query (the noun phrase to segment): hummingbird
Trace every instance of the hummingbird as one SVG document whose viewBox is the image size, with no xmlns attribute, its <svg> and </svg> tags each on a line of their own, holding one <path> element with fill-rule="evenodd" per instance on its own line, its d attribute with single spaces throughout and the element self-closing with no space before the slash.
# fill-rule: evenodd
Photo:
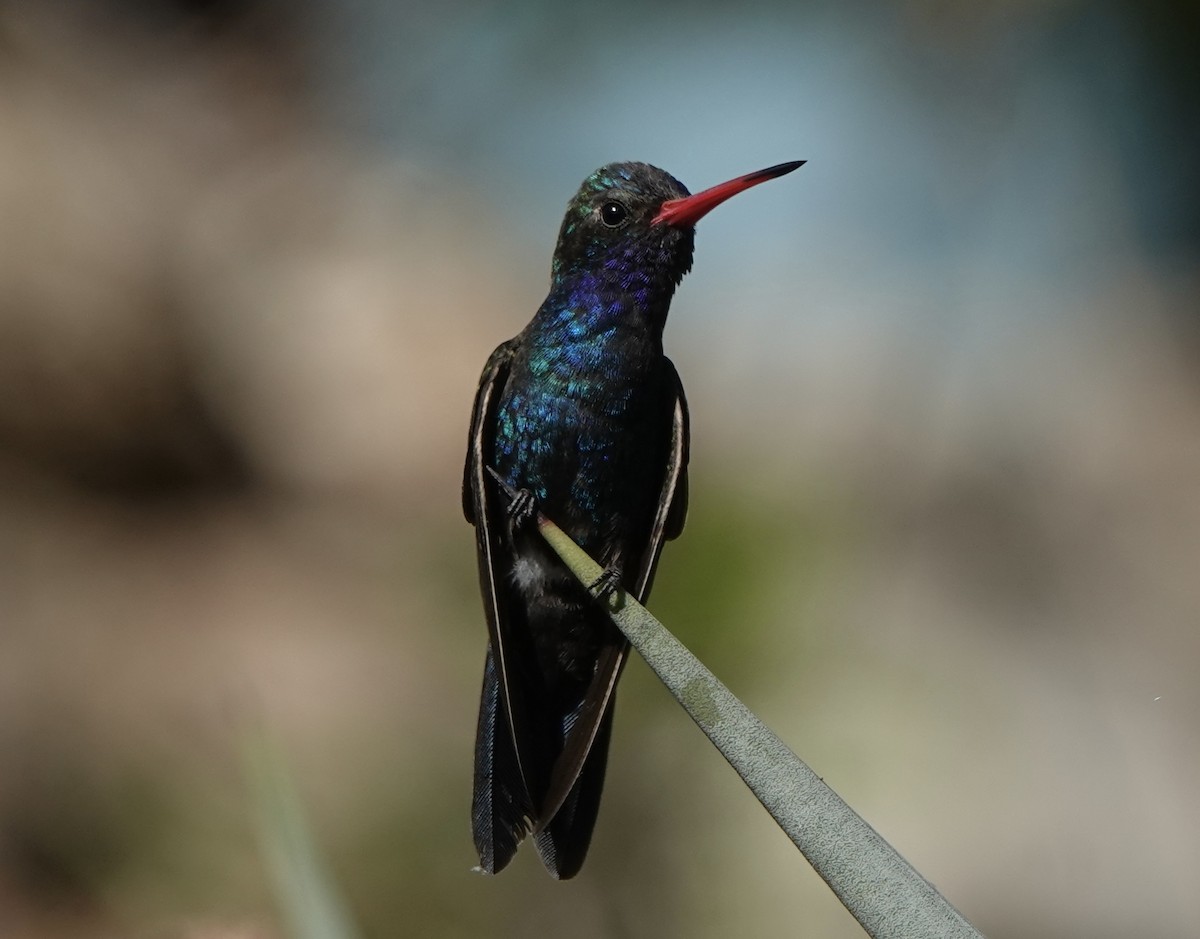
<svg viewBox="0 0 1200 939">
<path fill-rule="evenodd" d="M 504 868 L 530 833 L 547 872 L 559 880 L 573 877 L 584 863 L 598 811 L 613 721 L 615 688 L 630 648 L 601 606 L 607 594 L 622 590 L 644 603 L 649 593 L 663 544 L 683 530 L 688 500 L 689 416 L 680 377 L 663 350 L 663 331 L 673 293 L 692 266 L 695 225 L 710 210 L 741 191 L 791 172 L 804 163 L 796 160 L 741 176 L 693 195 L 669 173 L 643 162 L 611 163 L 591 173 L 568 204 L 553 256 L 549 294 L 521 334 L 495 348 L 484 368 L 474 401 L 463 480 L 463 511 L 475 530 L 479 575 L 489 635 L 475 748 L 472 824 L 480 871 L 493 875 Z M 604 575 L 589 588 L 579 583 L 539 536 L 534 521 L 539 511 L 552 520 L 604 567 Z"/>
</svg>

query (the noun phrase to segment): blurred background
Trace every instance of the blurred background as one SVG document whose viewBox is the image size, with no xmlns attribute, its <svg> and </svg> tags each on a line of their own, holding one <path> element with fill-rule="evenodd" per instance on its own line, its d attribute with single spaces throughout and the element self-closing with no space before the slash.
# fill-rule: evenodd
<svg viewBox="0 0 1200 939">
<path fill-rule="evenodd" d="M 584 175 L 611 159 L 649 160 L 696 189 L 787 159 L 808 159 L 802 171 L 735 199 L 705 219 L 665 337 L 693 407 L 692 513 L 683 539 L 667 547 L 651 606 L 754 710 L 990 937 L 1170 937 L 1200 933 L 1200 139 L 1197 5 L 1179 0 L 954 2 L 513 4 L 308 0 L 14 1 L 0 5 L 0 936 L 284 939 L 241 755 L 247 728 L 265 727 L 286 754 L 323 855 L 365 936 L 861 936 L 857 926 L 639 660 L 625 671 L 603 809 L 588 863 L 577 881 L 552 883 L 529 849 L 499 878 L 477 876 L 469 829 L 472 749 L 485 631 L 459 489 L 470 401 L 487 353 L 522 327 L 542 300 L 561 211 Z"/>
</svg>

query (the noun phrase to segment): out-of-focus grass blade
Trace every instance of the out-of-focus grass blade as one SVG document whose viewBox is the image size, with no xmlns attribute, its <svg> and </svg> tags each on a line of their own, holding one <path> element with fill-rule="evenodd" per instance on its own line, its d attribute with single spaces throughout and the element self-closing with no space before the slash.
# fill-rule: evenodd
<svg viewBox="0 0 1200 939">
<path fill-rule="evenodd" d="M 361 939 L 346 911 L 337 887 L 321 858 L 285 760 L 277 744 L 263 729 L 246 734 L 243 746 L 244 762 L 254 801 L 260 846 L 274 886 L 278 905 L 291 939 Z"/>
<path fill-rule="evenodd" d="M 981 934 L 929 883 L 716 678 L 701 662 L 640 604 L 619 590 L 608 599 L 608 613 L 621 631 L 749 787 L 866 932 L 875 939 L 981 939 Z M 538 514 L 539 532 L 584 586 L 598 582 L 603 569 L 552 522 Z M 511 499 L 517 493 L 493 470 L 492 476 Z"/>
</svg>

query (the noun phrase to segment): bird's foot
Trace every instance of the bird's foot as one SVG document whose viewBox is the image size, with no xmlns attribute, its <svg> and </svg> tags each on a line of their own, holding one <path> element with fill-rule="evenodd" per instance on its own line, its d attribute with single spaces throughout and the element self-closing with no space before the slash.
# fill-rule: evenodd
<svg viewBox="0 0 1200 939">
<path fill-rule="evenodd" d="M 506 512 L 510 527 L 514 532 L 526 528 L 537 514 L 537 504 L 533 493 L 527 489 L 521 489 L 516 491 L 506 510 Z"/>
<path fill-rule="evenodd" d="M 604 569 L 599 577 L 588 587 L 597 599 L 603 601 L 614 595 L 622 589 L 621 579 L 622 573 L 620 567 L 615 564 L 611 564 Z"/>
</svg>

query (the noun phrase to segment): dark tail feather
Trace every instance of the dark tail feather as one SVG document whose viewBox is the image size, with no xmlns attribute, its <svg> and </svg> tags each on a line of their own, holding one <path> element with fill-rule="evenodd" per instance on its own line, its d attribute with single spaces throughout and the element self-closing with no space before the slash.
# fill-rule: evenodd
<svg viewBox="0 0 1200 939">
<path fill-rule="evenodd" d="M 611 700 L 607 712 L 601 722 L 591 749 L 578 778 L 558 811 L 545 827 L 534 835 L 535 844 L 544 865 L 553 876 L 559 879 L 569 879 L 578 873 L 586 857 L 596 820 L 604 781 L 614 710 Z"/>
<path fill-rule="evenodd" d="M 502 705 L 499 681 L 490 643 L 485 666 L 476 742 L 472 812 L 473 835 L 483 873 L 494 874 L 503 869 L 515 855 L 519 842 L 528 834 L 533 811 L 521 774 L 505 709 Z"/>
</svg>

